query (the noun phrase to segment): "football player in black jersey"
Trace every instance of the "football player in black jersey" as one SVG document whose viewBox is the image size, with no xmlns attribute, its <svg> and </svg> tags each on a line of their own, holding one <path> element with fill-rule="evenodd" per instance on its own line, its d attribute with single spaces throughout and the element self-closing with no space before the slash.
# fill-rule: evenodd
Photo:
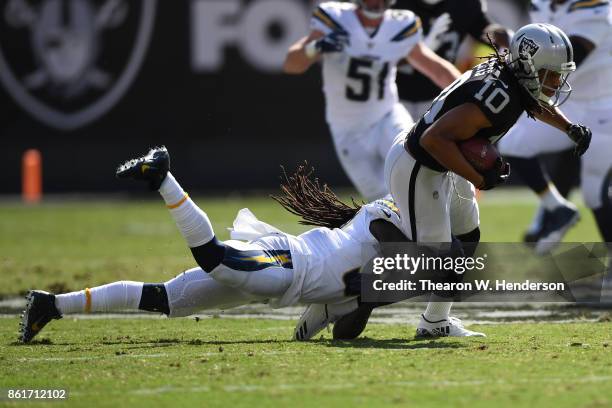
<svg viewBox="0 0 612 408">
<path fill-rule="evenodd" d="M 486 6 L 483 0 L 463 0 L 459 1 L 445 0 L 397 0 L 395 8 L 411 10 L 421 18 L 424 41 L 428 46 L 440 56 L 452 63 L 456 63 L 461 44 L 468 38 L 488 44 L 486 34 L 491 33 L 494 37 L 494 42 L 504 48 L 508 47 L 511 34 L 504 28 L 490 20 L 486 13 Z M 398 70 L 397 82 L 400 99 L 414 118 L 419 118 L 428 108 L 431 102 L 439 93 L 439 89 L 431 80 L 415 70 L 409 65 L 405 65 Z"/>
<path fill-rule="evenodd" d="M 523 112 L 565 132 L 576 144 L 575 153 L 582 155 L 588 148 L 592 132 L 584 126 L 571 123 L 558 108 L 567 98 L 571 91 L 567 78 L 575 68 L 571 43 L 561 30 L 549 24 L 530 24 L 517 31 L 511 41 L 509 54 L 492 58 L 467 72 L 438 95 L 427 112 L 404 137 L 398 137 L 386 160 L 385 178 L 402 216 L 403 233 L 413 241 L 424 243 L 443 243 L 452 241 L 449 205 L 455 175 L 459 175 L 481 189 L 491 189 L 505 182 L 509 174 L 509 167 L 502 159 L 487 172 L 479 173 L 460 152 L 457 142 L 475 137 L 485 137 L 493 143 L 500 139 L 514 124 Z M 362 331 L 375 305 L 364 303 L 355 311 L 338 320 L 334 327 L 334 338 L 354 338 Z M 433 335 L 444 335 L 444 326 L 434 332 L 425 327 L 423 331 Z M 452 322 L 436 322 L 428 324 L 452 326 Z"/>
</svg>

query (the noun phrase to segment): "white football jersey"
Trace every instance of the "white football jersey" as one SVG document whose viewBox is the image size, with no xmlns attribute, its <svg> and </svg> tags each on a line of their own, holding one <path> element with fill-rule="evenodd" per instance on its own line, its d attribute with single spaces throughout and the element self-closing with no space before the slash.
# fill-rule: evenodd
<svg viewBox="0 0 612 408">
<path fill-rule="evenodd" d="M 370 231 L 370 223 L 375 220 L 382 219 L 393 224 L 400 230 L 401 222 L 398 209 L 388 195 L 385 199 L 381 199 L 365 205 L 361 208 L 353 219 L 341 228 L 315 228 L 300 235 L 290 242 L 295 274 L 293 283 L 283 298 L 283 304 L 290 304 L 299 301 L 303 303 L 332 303 L 336 300 L 346 299 L 344 294 L 345 288 L 344 277 L 347 273 L 360 268 L 380 251 L 379 243 Z"/>
<path fill-rule="evenodd" d="M 555 11 L 551 10 L 551 0 L 532 0 L 530 15 L 532 22 L 550 23 L 562 29 L 568 37 L 577 36 L 587 39 L 596 45 L 594 49 L 583 62 L 579 64 L 577 70 L 568 77 L 573 89 L 571 98 L 579 100 L 591 100 L 612 95 L 612 72 L 610 68 L 612 64 L 612 16 L 608 0 L 571 0 L 556 6 Z"/>
<path fill-rule="evenodd" d="M 311 21 L 311 30 L 328 34 L 334 31 L 342 31 L 348 35 L 350 43 L 343 52 L 323 54 L 322 63 L 323 87 L 326 100 L 326 119 L 333 133 L 371 126 L 392 110 L 394 104 L 399 102 L 396 81 L 397 63 L 407 56 L 421 38 L 421 22 L 415 14 L 406 10 L 387 10 L 381 23 L 377 30 L 370 35 L 360 22 L 356 13 L 356 4 L 340 2 L 324 2 L 315 9 Z"/>
</svg>

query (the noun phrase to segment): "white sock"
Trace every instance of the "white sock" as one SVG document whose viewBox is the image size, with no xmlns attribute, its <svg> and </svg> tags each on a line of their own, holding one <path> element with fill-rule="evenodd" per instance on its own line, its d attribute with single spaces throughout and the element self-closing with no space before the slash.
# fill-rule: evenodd
<svg viewBox="0 0 612 408">
<path fill-rule="evenodd" d="M 214 232 L 211 224 L 205 212 L 200 209 L 189 197 L 183 190 L 169 171 L 159 190 L 159 191 L 166 204 L 180 231 L 190 248 L 198 247 L 207 243 L 214 237 Z"/>
<path fill-rule="evenodd" d="M 533 233 L 534 233 L 539 230 L 542 226 L 542 218 L 545 210 L 544 205 L 540 204 L 528 229 L 528 232 Z"/>
<path fill-rule="evenodd" d="M 431 294 L 429 302 L 423 316 L 427 321 L 432 322 L 436 322 L 442 320 L 448 319 L 451 308 L 454 302 L 450 302 L 445 298 L 440 297 L 434 294 Z"/>
<path fill-rule="evenodd" d="M 541 203 L 547 211 L 553 210 L 558 207 L 563 206 L 567 206 L 569 205 L 568 201 L 564 199 L 553 184 L 549 183 L 547 190 L 540 195 Z"/>
<path fill-rule="evenodd" d="M 63 314 L 97 312 L 106 312 L 122 310 L 137 310 L 141 299 L 143 284 L 142 282 L 125 281 L 120 281 L 109 284 L 71 293 L 56 295 L 55 304 L 59 311 Z"/>
</svg>

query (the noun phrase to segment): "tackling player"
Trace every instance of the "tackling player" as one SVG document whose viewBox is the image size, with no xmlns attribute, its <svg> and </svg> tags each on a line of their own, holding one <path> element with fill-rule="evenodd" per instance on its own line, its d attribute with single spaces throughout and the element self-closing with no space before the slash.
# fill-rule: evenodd
<svg viewBox="0 0 612 408">
<path fill-rule="evenodd" d="M 399 229 L 401 222 L 397 209 L 391 200 L 380 200 L 361 206 L 348 206 L 341 202 L 328 188 L 310 180 L 310 174 L 302 168 L 293 176 L 286 179 L 283 186 L 284 195 L 276 198 L 285 208 L 303 217 L 306 223 L 320 226 L 295 237 L 256 219 L 248 209 L 241 210 L 236 218 L 230 240 L 222 242 L 217 239 L 207 215 L 190 199 L 169 171 L 169 156 L 166 148 L 155 148 L 144 157 L 126 162 L 117 171 L 117 177 L 146 180 L 152 190 L 159 191 L 199 266 L 183 273 L 166 283 L 150 283 L 122 281 L 71 293 L 55 295 L 40 291 L 30 291 L 20 327 L 20 341 L 27 343 L 49 322 L 66 314 L 97 311 L 140 310 L 165 313 L 170 317 L 187 316 L 203 309 L 238 306 L 255 301 L 270 300 L 274 306 L 281 307 L 298 303 L 329 303 L 336 313 L 345 314 L 357 307 L 357 299 L 347 289 L 358 277 L 360 267 L 379 252 L 378 242 L 406 240 Z M 294 338 L 301 340 L 310 338 L 312 330 L 319 331 L 322 327 L 299 325 Z"/>
<path fill-rule="evenodd" d="M 333 139 L 337 155 L 346 173 L 361 195 L 369 201 L 387 195 L 383 173 L 385 157 L 395 138 L 401 131 L 410 127 L 414 121 L 399 101 L 395 80 L 398 62 L 405 60 L 429 78 L 440 88 L 444 88 L 460 75 L 454 66 L 434 53 L 421 42 L 421 20 L 410 11 L 388 9 L 395 0 L 356 0 L 351 3 L 325 2 L 315 9 L 311 22 L 311 33 L 290 47 L 284 66 L 284 72 L 291 74 L 302 74 L 317 62 L 322 60 L 323 89 L 326 101 L 326 117 Z"/>
<path fill-rule="evenodd" d="M 594 131 L 593 146 L 581 159 L 581 184 L 584 200 L 593 213 L 604 242 L 612 242 L 612 208 L 609 189 L 609 177 L 612 166 L 612 131 L 609 124 L 612 119 L 612 18 L 609 0 L 533 0 L 530 15 L 532 22 L 549 22 L 555 24 L 568 34 L 574 53 L 574 59 L 577 65 L 576 71 L 571 77 L 576 89 L 562 110 L 572 119 L 582 121 Z M 559 243 L 569 228 L 578 221 L 579 215 L 575 206 L 561 196 L 542 168 L 537 155 L 565 150 L 571 147 L 571 141 L 562 136 L 566 129 L 555 129 L 539 123 L 533 123 L 524 115 L 502 140 L 499 145 L 501 151 L 524 181 L 540 197 L 540 209 L 528 233 L 537 244 L 536 250 L 541 253 L 549 251 Z"/>
</svg>

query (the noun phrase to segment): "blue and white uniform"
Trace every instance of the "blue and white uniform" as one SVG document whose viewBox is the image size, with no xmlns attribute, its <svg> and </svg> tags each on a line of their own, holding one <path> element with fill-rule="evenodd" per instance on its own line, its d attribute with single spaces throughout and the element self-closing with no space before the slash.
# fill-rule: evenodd
<svg viewBox="0 0 612 408">
<path fill-rule="evenodd" d="M 399 101 L 396 83 L 397 64 L 408 55 L 421 38 L 421 21 L 415 14 L 406 10 L 387 10 L 379 27 L 373 32 L 368 32 L 358 19 L 356 5 L 344 2 L 324 2 L 314 10 L 311 20 L 311 31 L 326 34 L 336 31 L 345 32 L 349 38 L 349 43 L 342 52 L 322 54 L 323 89 L 326 102 L 326 117 L 340 161 L 347 174 L 360 193 L 370 201 L 387 195 L 383 177 L 384 161 L 396 135 L 413 124 L 413 120 Z"/>
</svg>

